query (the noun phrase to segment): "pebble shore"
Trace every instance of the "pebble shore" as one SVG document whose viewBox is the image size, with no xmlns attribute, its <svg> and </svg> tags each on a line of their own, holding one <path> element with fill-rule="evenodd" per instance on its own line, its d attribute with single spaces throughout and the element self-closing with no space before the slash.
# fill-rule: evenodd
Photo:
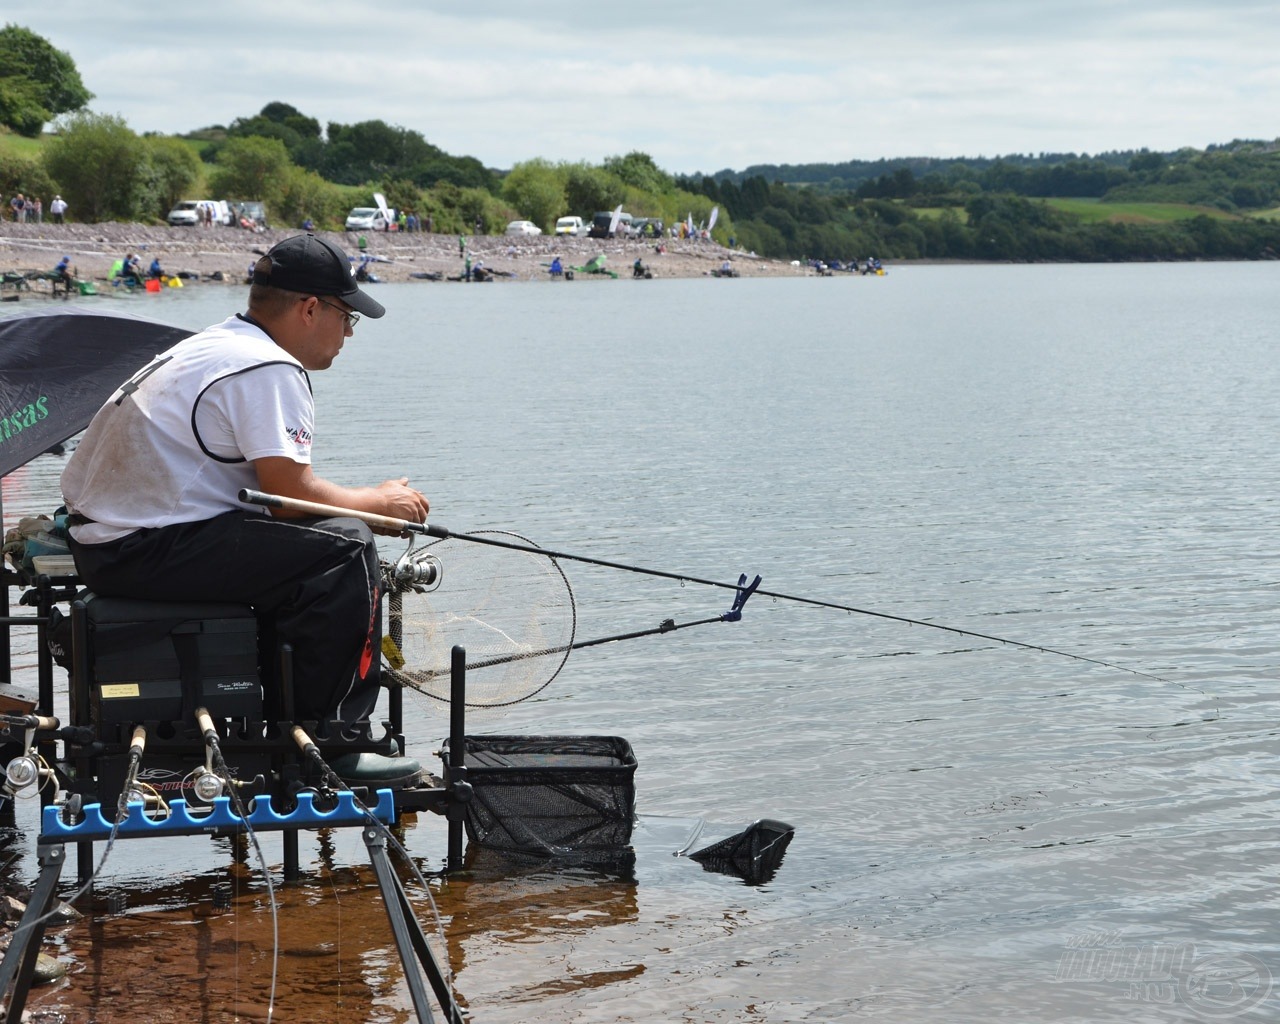
<svg viewBox="0 0 1280 1024">
<path fill-rule="evenodd" d="M 633 261 L 639 256 L 655 278 L 690 278 L 708 276 L 728 259 L 741 277 L 804 276 L 808 268 L 727 249 L 712 241 L 663 239 L 664 252 L 655 252 L 655 241 L 547 236 L 465 236 L 465 253 L 460 254 L 458 235 L 388 232 L 317 232 L 354 256 L 367 253 L 376 259 L 368 268 L 381 282 L 423 280 L 422 275 L 461 276 L 466 254 L 495 274 L 495 280 L 549 280 L 548 265 L 557 254 L 566 268 L 580 266 L 603 252 L 606 266 L 621 278 L 631 278 Z M 301 231 L 276 229 L 253 231 L 230 227 L 175 227 L 112 223 L 60 225 L 0 222 L 0 271 L 28 272 L 52 269 L 63 255 L 69 256 L 80 280 L 107 281 L 113 263 L 131 251 L 139 256 L 144 270 L 156 256 L 167 274 L 195 275 L 201 280 L 243 285 L 249 265 L 278 241 Z M 604 275 L 582 275 L 576 279 L 610 279 Z"/>
</svg>

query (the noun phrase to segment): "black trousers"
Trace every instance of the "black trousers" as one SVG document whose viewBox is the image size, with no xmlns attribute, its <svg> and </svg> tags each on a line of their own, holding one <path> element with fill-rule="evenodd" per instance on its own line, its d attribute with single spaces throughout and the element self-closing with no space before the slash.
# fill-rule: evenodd
<svg viewBox="0 0 1280 1024">
<path fill-rule="evenodd" d="M 352 518 L 278 519 L 259 513 L 235 511 L 204 521 L 138 531 L 118 541 L 96 546 L 71 542 L 79 576 L 95 594 L 159 601 L 217 601 L 252 605 L 259 622 L 262 668 L 269 695 L 277 670 L 274 654 L 279 643 L 292 643 L 296 721 L 338 719 L 347 724 L 370 717 L 377 702 L 381 637 L 380 576 L 374 535 L 364 523 Z"/>
</svg>

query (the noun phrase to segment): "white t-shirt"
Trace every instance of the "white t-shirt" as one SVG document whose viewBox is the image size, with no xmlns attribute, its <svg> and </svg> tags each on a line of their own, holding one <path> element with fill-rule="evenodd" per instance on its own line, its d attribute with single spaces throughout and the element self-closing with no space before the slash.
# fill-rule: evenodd
<svg viewBox="0 0 1280 1024">
<path fill-rule="evenodd" d="M 69 509 L 94 521 L 72 529 L 75 539 L 86 544 L 111 542 L 139 529 L 199 521 L 246 507 L 238 501 L 239 489 L 259 487 L 253 459 L 279 455 L 309 465 L 315 412 L 309 381 L 301 364 L 252 323 L 234 317 L 174 345 L 117 390 L 95 416 L 61 476 L 62 493 Z"/>
</svg>

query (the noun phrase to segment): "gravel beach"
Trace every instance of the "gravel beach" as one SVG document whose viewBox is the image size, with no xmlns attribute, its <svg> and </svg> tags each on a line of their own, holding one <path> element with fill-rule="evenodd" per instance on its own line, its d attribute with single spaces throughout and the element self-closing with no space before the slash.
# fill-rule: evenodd
<svg viewBox="0 0 1280 1024">
<path fill-rule="evenodd" d="M 232 227 L 175 227 L 112 223 L 55 225 L 0 222 L 0 272 L 51 270 L 63 255 L 69 256 L 80 280 L 107 282 L 113 263 L 130 252 L 138 254 L 144 271 L 157 255 L 166 274 L 193 275 L 202 281 L 243 284 L 249 265 L 276 242 L 300 231 L 276 229 L 255 232 Z M 606 266 L 621 278 L 631 278 L 633 261 L 639 256 L 656 278 L 688 278 L 708 276 L 728 259 L 741 277 L 801 276 L 813 272 L 804 267 L 729 250 L 711 241 L 663 240 L 664 252 L 657 252 L 653 241 L 545 236 L 526 237 L 465 236 L 466 252 L 498 280 L 549 280 L 548 264 L 558 254 L 565 268 L 578 267 L 603 252 Z M 364 238 L 364 252 L 376 258 L 368 268 L 381 282 L 424 280 L 423 275 L 460 276 L 464 260 L 457 235 L 388 232 L 318 232 L 357 257 Z M 576 280 L 609 279 L 607 275 L 577 274 Z"/>
</svg>

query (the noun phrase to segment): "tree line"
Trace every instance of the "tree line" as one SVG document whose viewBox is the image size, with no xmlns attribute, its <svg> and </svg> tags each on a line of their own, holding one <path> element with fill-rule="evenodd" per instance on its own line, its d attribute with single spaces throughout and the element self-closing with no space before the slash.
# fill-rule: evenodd
<svg viewBox="0 0 1280 1024">
<path fill-rule="evenodd" d="M 796 187 L 755 176 L 736 184 L 731 178 L 682 179 L 685 187 L 697 189 L 732 213 L 738 243 L 772 257 L 849 260 L 865 258 L 1045 261 L 1107 261 L 1276 258 L 1280 253 L 1280 221 L 1256 217 L 1223 218 L 1203 213 L 1163 223 L 1097 222 L 1054 208 L 1044 197 L 1063 192 L 1028 193 L 1011 188 L 1008 172 L 995 167 L 1002 180 L 988 188 L 975 179 L 964 179 L 960 187 L 931 191 L 908 172 L 897 171 L 852 191 L 827 192 L 814 187 Z M 1162 187 L 1143 191 L 1130 187 L 1107 201 L 1181 202 Z M 1241 179 L 1225 174 L 1234 189 Z M 1191 189 L 1190 175 L 1178 184 Z"/>
</svg>

